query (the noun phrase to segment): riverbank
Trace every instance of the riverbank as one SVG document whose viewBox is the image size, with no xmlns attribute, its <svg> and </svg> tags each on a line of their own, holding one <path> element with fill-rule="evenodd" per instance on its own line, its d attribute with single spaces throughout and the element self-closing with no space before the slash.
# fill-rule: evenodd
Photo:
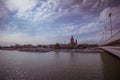
<svg viewBox="0 0 120 80">
<path fill-rule="evenodd" d="M 43 48 L 24 48 L 16 49 L 12 48 L 8 48 L 6 49 L 1 49 L 4 50 L 15 50 L 25 52 L 48 52 L 52 51 L 59 52 L 71 52 L 84 53 L 96 53 L 101 52 L 101 50 L 97 48 L 93 48 L 79 49 L 57 49 Z"/>
<path fill-rule="evenodd" d="M 101 52 L 103 51 L 97 48 L 87 48 L 85 49 L 61 49 L 55 50 L 53 51 L 60 52 L 71 52 L 84 53 L 96 53 Z"/>
<path fill-rule="evenodd" d="M 26 52 L 48 52 L 53 51 L 53 49 L 43 48 L 17 48 L 19 49 L 11 48 L 4 48 L 0 50 L 14 50 Z"/>
<path fill-rule="evenodd" d="M 19 49 L 18 51 L 22 51 L 29 52 L 47 52 L 54 51 L 52 49 L 44 48 L 21 48 L 23 49 Z"/>
</svg>

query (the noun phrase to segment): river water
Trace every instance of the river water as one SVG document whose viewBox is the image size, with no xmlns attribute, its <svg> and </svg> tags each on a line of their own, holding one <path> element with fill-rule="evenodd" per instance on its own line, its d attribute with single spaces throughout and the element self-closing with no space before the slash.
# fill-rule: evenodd
<svg viewBox="0 0 120 80">
<path fill-rule="evenodd" d="M 49 52 L 45 53 L 29 52 L 10 51 L 8 51 L 0 50 L 0 80 L 120 80 L 120 60 L 107 53 L 76 53 L 58 52 Z"/>
</svg>

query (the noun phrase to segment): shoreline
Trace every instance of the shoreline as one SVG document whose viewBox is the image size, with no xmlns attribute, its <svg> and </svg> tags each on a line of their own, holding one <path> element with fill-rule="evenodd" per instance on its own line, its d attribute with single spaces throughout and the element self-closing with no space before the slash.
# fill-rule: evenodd
<svg viewBox="0 0 120 80">
<path fill-rule="evenodd" d="M 48 52 L 52 51 L 59 52 L 71 52 L 84 53 L 96 53 L 101 52 L 103 51 L 98 48 L 93 48 L 79 49 L 55 49 L 41 48 L 28 48 L 16 49 L 10 48 L 8 49 L 0 49 L 1 50 L 15 50 L 23 52 Z"/>
</svg>

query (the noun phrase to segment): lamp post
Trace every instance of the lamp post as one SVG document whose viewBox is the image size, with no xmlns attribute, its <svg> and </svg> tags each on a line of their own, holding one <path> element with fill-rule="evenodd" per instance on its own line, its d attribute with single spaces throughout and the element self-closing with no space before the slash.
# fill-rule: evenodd
<svg viewBox="0 0 120 80">
<path fill-rule="evenodd" d="M 110 24 L 111 30 L 110 28 L 111 32 L 111 37 L 112 35 L 112 20 L 111 15 L 112 17 L 112 13 L 109 13 L 110 20 Z"/>
<path fill-rule="evenodd" d="M 106 29 L 107 27 L 105 25 L 104 29 L 105 27 L 105 41 L 107 38 L 107 30 Z"/>
<path fill-rule="evenodd" d="M 104 32 L 103 30 L 102 35 L 103 43 L 105 41 L 105 37 Z"/>
</svg>

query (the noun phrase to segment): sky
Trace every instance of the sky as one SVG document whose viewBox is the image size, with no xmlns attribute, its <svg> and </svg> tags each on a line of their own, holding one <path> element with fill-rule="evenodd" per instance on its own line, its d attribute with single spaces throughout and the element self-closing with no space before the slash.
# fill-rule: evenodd
<svg viewBox="0 0 120 80">
<path fill-rule="evenodd" d="M 66 40 L 67 44 L 72 34 L 76 40 L 77 39 L 79 44 L 82 43 L 86 43 L 93 44 L 100 43 L 105 40 L 103 33 L 105 31 L 104 28 L 106 25 L 106 35 L 107 35 L 106 39 L 110 37 L 110 26 L 109 21 L 110 18 L 108 17 L 109 13 L 112 13 L 112 22 L 113 34 L 120 30 L 120 0 L 0 0 L 0 45 L 5 45 L 24 44 L 34 44 L 32 45 L 45 44 L 64 43 Z"/>
</svg>

